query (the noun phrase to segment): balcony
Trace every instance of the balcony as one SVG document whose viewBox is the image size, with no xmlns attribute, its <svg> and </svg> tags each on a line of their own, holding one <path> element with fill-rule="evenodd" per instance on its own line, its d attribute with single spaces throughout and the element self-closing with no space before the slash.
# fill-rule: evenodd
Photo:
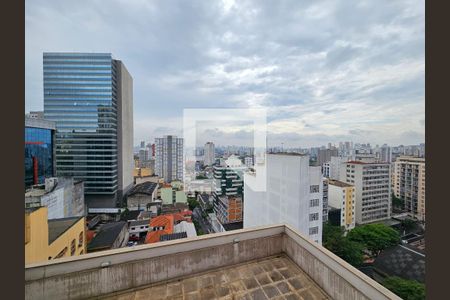
<svg viewBox="0 0 450 300">
<path fill-rule="evenodd" d="M 114 299 L 184 299 L 197 298 L 213 299 L 223 297 L 223 299 L 265 299 L 279 295 L 289 298 L 314 299 L 401 299 L 391 292 L 327 250 L 313 242 L 289 226 L 281 225 L 274 225 L 206 235 L 197 237 L 105 251 L 25 266 L 25 287 L 26 299 L 80 299 L 91 298 Z"/>
</svg>

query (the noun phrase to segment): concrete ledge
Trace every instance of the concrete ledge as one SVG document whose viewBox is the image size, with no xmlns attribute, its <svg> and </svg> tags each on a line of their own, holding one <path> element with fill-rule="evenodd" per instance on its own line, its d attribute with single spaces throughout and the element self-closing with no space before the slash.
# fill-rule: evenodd
<svg viewBox="0 0 450 300">
<path fill-rule="evenodd" d="M 334 299 L 340 299 L 344 300 L 351 299 L 402 299 L 343 260 L 325 248 L 314 243 L 291 227 L 286 225 L 286 234 L 283 238 L 283 251 L 301 268 L 326 292 Z"/>
<path fill-rule="evenodd" d="M 26 299 L 81 299 L 100 296 L 158 282 L 222 267 L 267 257 L 281 253 L 283 226 L 272 226 L 263 228 L 222 233 L 196 238 L 165 242 L 152 245 L 144 245 L 135 249 L 121 249 L 96 253 L 79 257 L 75 259 L 66 259 L 46 264 L 27 266 L 25 274 L 26 280 L 25 287 Z M 101 264 L 108 261 L 108 266 L 102 268 Z"/>
<path fill-rule="evenodd" d="M 274 225 L 206 235 L 198 237 L 106 251 L 25 266 L 25 289 L 26 299 L 80 299 L 103 296 L 185 276 L 272 256 L 283 252 L 288 256 L 326 292 L 334 299 L 344 300 L 363 299 L 401 299 L 394 294 L 329 251 L 313 242 L 289 226 L 281 225 Z"/>
</svg>

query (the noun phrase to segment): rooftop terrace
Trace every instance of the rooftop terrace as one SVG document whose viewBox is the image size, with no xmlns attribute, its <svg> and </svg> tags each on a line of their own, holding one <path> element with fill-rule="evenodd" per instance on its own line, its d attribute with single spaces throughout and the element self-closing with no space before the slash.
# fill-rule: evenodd
<svg viewBox="0 0 450 300">
<path fill-rule="evenodd" d="M 83 299 L 87 298 L 126 299 L 265 299 L 272 297 L 278 299 L 401 299 L 388 290 L 324 248 L 311 241 L 290 227 L 283 225 L 274 225 L 206 235 L 198 237 L 111 250 L 28 265 L 25 268 L 25 285 L 26 299 Z"/>
</svg>

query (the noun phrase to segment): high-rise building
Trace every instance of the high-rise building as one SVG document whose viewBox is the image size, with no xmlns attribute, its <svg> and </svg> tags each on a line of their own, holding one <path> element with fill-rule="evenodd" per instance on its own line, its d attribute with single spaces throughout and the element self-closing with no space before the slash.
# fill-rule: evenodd
<svg viewBox="0 0 450 300">
<path fill-rule="evenodd" d="M 391 163 L 392 159 L 392 148 L 385 144 L 381 147 L 380 148 L 380 161 L 383 162 Z"/>
<path fill-rule="evenodd" d="M 211 166 L 215 161 L 215 148 L 214 143 L 210 142 L 207 142 L 204 147 L 204 165 L 207 166 Z"/>
<path fill-rule="evenodd" d="M 72 176 L 78 180 L 83 180 L 85 184 L 86 199 L 99 200 L 103 206 L 117 205 L 133 183 L 133 87 L 132 78 L 125 66 L 120 60 L 113 59 L 111 53 L 43 53 L 44 86 L 44 112 L 45 118 L 56 122 L 56 172 L 58 176 Z"/>
<path fill-rule="evenodd" d="M 397 158 L 394 164 L 393 179 L 393 189 L 394 195 L 404 201 L 405 210 L 413 217 L 419 219 L 417 220 L 425 221 L 425 158 L 401 156 Z"/>
<path fill-rule="evenodd" d="M 244 228 L 274 224 L 283 223 L 289 224 L 313 240 L 320 244 L 322 243 L 323 183 L 323 179 L 320 166 L 309 166 L 309 156 L 305 155 L 289 153 L 276 153 L 274 154 L 267 154 L 266 177 L 266 191 L 258 191 L 252 188 L 252 182 L 256 181 L 259 174 L 259 167 L 255 164 L 255 172 L 247 172 L 244 176 Z"/>
<path fill-rule="evenodd" d="M 214 175 L 215 188 L 212 195 L 213 199 L 214 210 L 217 217 L 221 224 L 225 224 L 241 222 L 243 219 L 243 177 L 244 171 L 248 168 L 243 165 L 239 158 L 232 155 L 224 162 L 224 165 L 218 166 L 216 165 L 213 167 Z"/>
<path fill-rule="evenodd" d="M 342 164 L 341 177 L 339 180 L 355 186 L 355 198 L 356 203 L 355 208 L 356 224 L 363 224 L 388 219 L 391 211 L 391 192 L 390 163 L 368 163 L 360 161 L 350 161 Z"/>
<path fill-rule="evenodd" d="M 332 156 L 338 156 L 338 151 L 336 148 L 332 148 L 330 149 L 319 149 L 318 151 L 317 160 L 317 164 L 318 166 L 322 166 L 325 163 L 330 161 Z"/>
<path fill-rule="evenodd" d="M 352 185 L 341 181 L 329 179 L 328 182 L 328 206 L 333 208 L 339 210 L 338 221 L 335 225 L 339 226 L 343 226 L 347 230 L 352 230 L 355 226 L 355 187 Z"/>
<path fill-rule="evenodd" d="M 169 183 L 175 180 L 179 180 L 183 181 L 183 138 L 178 138 L 172 135 L 167 135 L 163 137 L 155 139 L 156 150 L 155 173 L 159 176 L 164 179 L 165 182 Z"/>
<path fill-rule="evenodd" d="M 339 180 L 340 178 L 341 167 L 342 163 L 346 162 L 350 160 L 350 158 L 345 156 L 341 157 L 336 156 L 332 156 L 330 159 L 329 166 L 329 172 L 328 174 L 330 179 L 332 179 Z"/>
<path fill-rule="evenodd" d="M 323 207 L 322 218 L 323 222 L 327 222 L 328 220 L 328 180 L 327 178 L 323 178 Z"/>
<path fill-rule="evenodd" d="M 45 178 L 51 177 L 55 175 L 55 133 L 56 125 L 54 122 L 42 119 L 40 114 L 35 116 L 25 115 L 25 156 L 24 160 L 25 170 L 25 187 L 31 186 L 31 185 L 44 183 Z"/>
</svg>

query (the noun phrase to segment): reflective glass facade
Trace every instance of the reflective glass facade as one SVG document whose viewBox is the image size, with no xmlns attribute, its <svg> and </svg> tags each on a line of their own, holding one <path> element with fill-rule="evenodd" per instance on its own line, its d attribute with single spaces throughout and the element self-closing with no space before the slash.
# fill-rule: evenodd
<svg viewBox="0 0 450 300">
<path fill-rule="evenodd" d="M 53 161 L 53 137 L 54 131 L 50 129 L 27 127 L 25 127 L 25 162 L 24 160 L 25 168 L 25 187 L 35 184 L 39 184 L 44 183 L 46 177 L 52 177 L 54 168 Z"/>
<path fill-rule="evenodd" d="M 85 182 L 85 194 L 101 194 L 116 195 L 118 183 L 117 110 L 117 61 L 111 58 L 111 54 L 101 53 L 44 53 L 43 58 L 44 86 L 44 114 L 46 119 L 56 122 L 56 172 L 58 176 L 72 176 Z"/>
</svg>

